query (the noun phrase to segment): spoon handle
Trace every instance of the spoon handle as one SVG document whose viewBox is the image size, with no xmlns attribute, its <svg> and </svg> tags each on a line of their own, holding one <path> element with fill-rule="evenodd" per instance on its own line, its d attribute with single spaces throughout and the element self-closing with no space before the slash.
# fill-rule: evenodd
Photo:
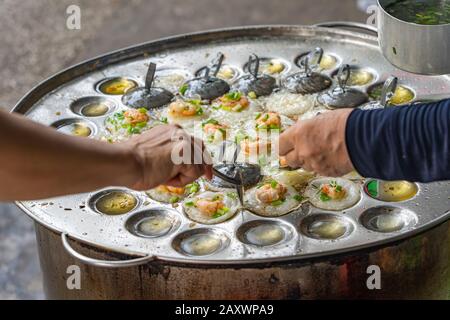
<svg viewBox="0 0 450 320">
<path fill-rule="evenodd" d="M 154 79 L 154 78 L 156 71 L 156 64 L 154 63 L 150 63 L 147 73 L 145 83 L 145 87 L 146 89 L 150 89 L 152 86 Z"/>
<path fill-rule="evenodd" d="M 397 87 L 398 82 L 398 78 L 394 76 L 390 76 L 386 81 L 383 86 L 381 94 L 381 98 L 380 103 L 383 107 L 387 107 L 390 100 L 394 95 Z"/>
<path fill-rule="evenodd" d="M 213 76 L 217 76 L 221 68 L 225 57 L 223 53 L 219 52 L 216 58 L 212 63 L 211 68 Z"/>
<path fill-rule="evenodd" d="M 258 76 L 259 71 L 260 63 L 259 57 L 255 54 L 252 54 L 249 58 L 249 60 L 247 68 L 249 73 L 256 79 Z"/>
</svg>

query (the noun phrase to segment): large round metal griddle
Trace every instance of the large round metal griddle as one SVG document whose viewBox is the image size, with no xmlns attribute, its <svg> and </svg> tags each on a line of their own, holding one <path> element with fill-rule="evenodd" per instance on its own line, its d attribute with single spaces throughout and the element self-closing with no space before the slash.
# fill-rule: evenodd
<svg viewBox="0 0 450 320">
<path fill-rule="evenodd" d="M 385 203 L 371 198 L 365 194 L 361 185 L 361 201 L 353 207 L 342 212 L 325 212 L 307 204 L 297 211 L 285 216 L 271 220 L 279 222 L 292 231 L 288 241 L 278 246 L 259 248 L 241 242 L 237 233 L 240 226 L 253 220 L 269 220 L 246 212 L 222 224 L 211 226 L 196 224 L 184 216 L 180 207 L 174 209 L 171 205 L 164 205 L 151 200 L 143 193 L 133 192 L 139 200 L 139 206 L 130 213 L 120 216 L 108 216 L 100 214 L 90 209 L 89 201 L 97 192 L 75 195 L 40 201 L 20 202 L 19 206 L 34 220 L 50 229 L 64 234 L 63 239 L 71 238 L 113 251 L 145 257 L 143 261 L 157 259 L 175 262 L 199 264 L 239 264 L 298 260 L 333 255 L 386 244 L 423 232 L 449 219 L 450 197 L 450 181 L 419 185 L 419 192 L 412 200 L 398 203 Z M 33 120 L 48 126 L 60 120 L 83 118 L 70 110 L 72 102 L 87 96 L 102 96 L 96 89 L 96 84 L 105 78 L 121 76 L 130 77 L 142 85 L 150 61 L 156 63 L 159 69 L 172 68 L 181 68 L 192 74 L 205 65 L 219 52 L 226 54 L 226 63 L 234 66 L 242 72 L 249 55 L 255 53 L 262 57 L 281 58 L 290 63 L 288 75 L 299 71 L 294 62 L 297 57 L 319 46 L 336 57 L 339 62 L 376 70 L 376 82 L 384 81 L 390 75 L 397 76 L 401 84 L 414 89 L 417 100 L 443 97 L 450 92 L 450 80 L 449 76 L 425 77 L 409 74 L 392 67 L 382 56 L 376 38 L 370 35 L 350 31 L 304 26 L 258 26 L 211 31 L 179 36 L 158 40 L 108 54 L 80 64 L 64 71 L 38 85 L 17 104 L 14 111 L 25 115 Z M 145 238 L 134 235 L 127 230 L 126 223 L 134 214 L 152 208 L 168 208 L 178 216 L 180 224 L 176 231 L 162 238 Z M 229 243 L 222 251 L 209 256 L 193 257 L 179 253 L 172 243 L 174 238 L 182 232 L 201 228 L 209 228 L 229 238 Z M 381 233 L 369 230 L 360 223 L 361 214 L 369 208 L 385 205 L 411 210 L 417 219 L 415 224 L 399 232 Z M 353 232 L 346 237 L 333 241 L 319 240 L 306 236 L 300 227 L 302 220 L 316 213 L 330 213 L 344 217 L 353 227 Z M 97 138 L 101 135 L 106 117 L 88 118 Z M 125 109 L 120 97 L 107 96 L 116 102 L 116 110 Z M 336 68 L 325 73 L 331 76 Z M 360 90 L 368 90 L 367 85 Z"/>
</svg>

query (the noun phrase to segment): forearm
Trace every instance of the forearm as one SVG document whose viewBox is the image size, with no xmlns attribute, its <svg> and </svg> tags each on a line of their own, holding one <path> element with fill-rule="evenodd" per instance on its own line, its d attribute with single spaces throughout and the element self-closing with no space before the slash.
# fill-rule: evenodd
<svg viewBox="0 0 450 320">
<path fill-rule="evenodd" d="M 405 180 L 421 182 L 427 182 L 450 179 L 450 100 L 424 105 L 397 107 L 380 110 L 363 111 L 359 110 L 353 111 L 347 120 L 346 141 L 350 157 L 354 166 L 358 172 L 364 176 L 388 180 Z"/>
<path fill-rule="evenodd" d="M 59 133 L 55 130 L 32 122 L 18 115 L 12 115 L 0 110 L 0 201 L 15 200 L 29 200 L 61 195 L 85 192 L 112 185 L 131 185 L 139 169 L 137 164 L 129 150 L 120 145 L 114 145 L 89 139 L 68 136 Z"/>
</svg>

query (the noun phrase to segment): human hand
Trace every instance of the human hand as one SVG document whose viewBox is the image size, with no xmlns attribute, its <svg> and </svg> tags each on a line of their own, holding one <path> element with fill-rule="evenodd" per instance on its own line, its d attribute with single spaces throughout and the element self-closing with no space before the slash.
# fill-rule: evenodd
<svg viewBox="0 0 450 320">
<path fill-rule="evenodd" d="M 204 146 L 201 140 L 192 137 L 179 127 L 174 125 L 166 125 L 156 127 L 121 144 L 121 145 L 131 156 L 132 161 L 134 161 L 135 173 L 134 177 L 127 186 L 135 190 L 148 190 L 162 184 L 178 187 L 182 187 L 194 181 L 201 176 L 205 174 L 207 178 L 212 178 L 212 173 L 211 160 L 209 155 L 205 150 Z M 182 163 L 179 162 L 182 157 Z"/>
<path fill-rule="evenodd" d="M 303 121 L 299 121 L 293 126 L 281 134 L 279 142 L 279 150 L 280 156 L 285 156 L 288 165 L 293 168 L 302 168 L 308 171 L 316 172 L 321 175 L 335 177 L 344 175 L 354 170 L 347 149 L 345 136 L 346 122 L 353 109 L 343 109 L 325 113 L 318 116 L 313 119 Z"/>
</svg>

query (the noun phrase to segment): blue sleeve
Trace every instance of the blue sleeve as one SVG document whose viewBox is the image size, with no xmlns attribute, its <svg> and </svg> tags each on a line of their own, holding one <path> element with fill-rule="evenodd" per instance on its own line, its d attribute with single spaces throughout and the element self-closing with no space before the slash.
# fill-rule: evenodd
<svg viewBox="0 0 450 320">
<path fill-rule="evenodd" d="M 354 110 L 348 118 L 346 130 L 346 142 L 351 160 L 355 168 L 362 176 L 386 180 L 405 180 L 419 182 L 429 182 L 441 180 L 450 180 L 450 100 L 445 100 L 440 102 L 375 110 Z"/>
</svg>

